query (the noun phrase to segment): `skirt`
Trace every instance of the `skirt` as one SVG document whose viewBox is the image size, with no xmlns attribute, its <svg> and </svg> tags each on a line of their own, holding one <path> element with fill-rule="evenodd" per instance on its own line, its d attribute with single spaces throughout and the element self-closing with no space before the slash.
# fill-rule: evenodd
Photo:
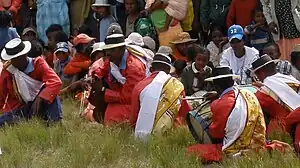
<svg viewBox="0 0 300 168">
<path fill-rule="evenodd" d="M 290 55 L 293 49 L 296 44 L 300 44 L 300 38 L 291 39 L 287 39 L 283 38 L 281 39 L 276 43 L 279 45 L 281 53 L 281 59 L 286 60 L 290 60 Z"/>
</svg>

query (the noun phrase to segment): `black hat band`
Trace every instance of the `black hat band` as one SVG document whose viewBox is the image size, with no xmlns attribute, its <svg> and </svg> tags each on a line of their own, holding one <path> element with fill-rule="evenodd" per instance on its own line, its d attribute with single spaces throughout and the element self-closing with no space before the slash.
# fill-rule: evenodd
<svg viewBox="0 0 300 168">
<path fill-rule="evenodd" d="M 123 35 L 122 37 L 108 38 L 106 38 L 104 42 L 105 42 L 106 45 L 113 44 L 117 44 L 126 42 L 125 41 L 125 39 Z"/>
<path fill-rule="evenodd" d="M 5 52 L 6 50 L 7 55 L 15 55 L 19 53 L 24 50 L 25 46 L 25 45 L 22 41 L 19 45 L 13 48 L 9 48 L 5 47 Z"/>
</svg>

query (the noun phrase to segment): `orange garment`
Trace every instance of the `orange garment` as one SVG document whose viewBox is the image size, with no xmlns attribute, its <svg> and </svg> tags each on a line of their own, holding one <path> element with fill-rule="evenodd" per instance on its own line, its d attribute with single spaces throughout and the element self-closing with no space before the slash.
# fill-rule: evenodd
<svg viewBox="0 0 300 168">
<path fill-rule="evenodd" d="M 187 60 L 188 62 L 187 57 L 183 56 L 178 50 L 177 48 L 176 50 L 176 46 L 174 50 L 173 49 L 174 53 L 173 56 L 175 60 L 183 60 L 187 62 Z"/>
<path fill-rule="evenodd" d="M 19 25 L 21 21 L 20 20 L 19 10 L 20 10 L 22 4 L 22 0 L 11 0 L 11 4 L 10 7 L 5 7 L 4 5 L 4 3 L 5 5 L 4 0 L 0 0 L 0 11 L 6 10 L 6 8 L 8 8 L 8 10 L 12 12 L 14 16 L 14 20 L 17 26 L 18 25 Z"/>
<path fill-rule="evenodd" d="M 279 45 L 281 54 L 281 59 L 288 60 L 290 60 L 290 55 L 293 49 L 293 48 L 295 45 L 300 43 L 300 38 L 292 39 L 287 39 L 283 38 L 281 39 L 276 43 Z"/>
<path fill-rule="evenodd" d="M 90 57 L 78 52 L 77 52 L 75 56 L 72 59 L 66 66 L 64 69 L 64 74 L 67 75 L 75 75 L 84 70 L 88 70 L 91 63 Z"/>
</svg>

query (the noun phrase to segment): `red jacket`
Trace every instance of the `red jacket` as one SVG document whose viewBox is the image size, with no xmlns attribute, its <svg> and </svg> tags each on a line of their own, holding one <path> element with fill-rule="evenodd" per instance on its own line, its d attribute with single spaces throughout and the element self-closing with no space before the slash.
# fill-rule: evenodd
<svg viewBox="0 0 300 168">
<path fill-rule="evenodd" d="M 148 86 L 153 80 L 159 72 L 154 72 L 148 77 L 143 80 L 137 84 L 133 90 L 132 95 L 132 101 L 131 106 L 132 104 L 132 109 L 130 115 L 130 124 L 134 126 L 135 126 L 137 121 L 140 108 L 140 94 L 146 86 Z M 178 116 L 176 116 L 176 123 L 177 121 L 180 125 L 183 118 L 184 120 L 187 114 L 191 109 L 186 100 L 185 100 L 180 104 L 182 105 L 179 111 Z"/>
<path fill-rule="evenodd" d="M 118 83 L 115 83 L 111 81 L 106 77 L 105 76 L 105 80 L 108 84 L 110 89 L 106 89 L 105 92 L 105 102 L 109 104 L 108 105 L 105 114 L 104 123 L 107 125 L 114 123 L 117 123 L 128 122 L 130 117 L 131 105 L 131 97 L 134 86 L 135 86 L 142 80 L 147 76 L 145 76 L 146 72 L 146 68 L 145 64 L 141 62 L 138 58 L 134 56 L 129 53 L 126 60 L 126 67 L 125 69 L 120 71 L 122 75 L 126 78 L 126 82 L 122 85 Z"/>
<path fill-rule="evenodd" d="M 89 56 L 83 55 L 85 54 L 79 53 L 77 52 L 75 56 L 72 59 L 66 66 L 64 69 L 64 74 L 69 75 L 77 75 L 75 74 L 79 73 L 84 70 L 88 71 L 90 64 L 91 66 L 91 61 Z"/>
<path fill-rule="evenodd" d="M 28 75 L 34 79 L 35 79 L 44 83 L 44 88 L 40 93 L 38 96 L 46 100 L 50 103 L 56 98 L 60 91 L 62 83 L 58 76 L 56 74 L 48 65 L 44 59 L 40 57 L 38 57 L 33 59 L 34 67 L 34 71 Z M 0 102 L 1 112 L 9 112 L 9 111 L 17 109 L 23 106 L 22 102 L 20 102 L 14 91 L 12 81 L 12 75 L 4 68 L 1 74 L 0 79 Z M 7 103 L 5 103 L 6 101 L 6 97 L 7 99 Z"/>
<path fill-rule="evenodd" d="M 253 10 L 256 8 L 257 4 L 257 0 L 232 0 L 229 11 L 227 15 L 227 25 L 228 29 L 231 25 L 235 24 L 240 25 L 243 27 L 244 27 L 251 23 L 252 19 L 253 21 L 252 14 Z"/>
<path fill-rule="evenodd" d="M 225 129 L 227 121 L 228 118 L 235 104 L 235 96 L 234 91 L 229 91 L 220 98 L 212 102 L 210 106 L 211 107 L 212 117 L 212 122 L 209 128 L 209 132 L 212 137 L 216 139 L 223 139 L 225 135 Z"/>
</svg>

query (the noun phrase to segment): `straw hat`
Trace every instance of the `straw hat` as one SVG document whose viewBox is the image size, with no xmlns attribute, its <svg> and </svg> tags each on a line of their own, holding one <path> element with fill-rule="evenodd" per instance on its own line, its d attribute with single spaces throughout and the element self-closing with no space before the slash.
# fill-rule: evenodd
<svg viewBox="0 0 300 168">
<path fill-rule="evenodd" d="M 170 43 L 173 44 L 181 44 L 191 42 L 195 42 L 198 40 L 196 39 L 191 39 L 190 35 L 188 35 L 190 34 L 186 32 L 182 32 L 180 33 L 176 36 L 176 40 Z"/>
</svg>

